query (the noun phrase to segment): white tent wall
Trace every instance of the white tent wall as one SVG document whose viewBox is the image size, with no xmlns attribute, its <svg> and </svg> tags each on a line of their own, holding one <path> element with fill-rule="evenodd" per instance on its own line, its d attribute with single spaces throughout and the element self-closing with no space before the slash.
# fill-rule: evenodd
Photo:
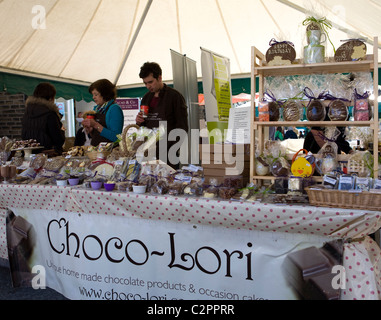
<svg viewBox="0 0 381 320">
<path fill-rule="evenodd" d="M 279 41 L 287 40 L 293 42 L 299 58 L 305 41 L 305 29 L 302 25 L 303 20 L 310 14 L 319 18 L 325 16 L 334 26 L 329 31 L 330 37 L 336 48 L 340 46 L 341 40 L 361 37 L 373 41 L 373 36 L 381 36 L 381 0 L 317 0 L 313 1 L 297 0 L 292 1 L 278 0 L 152 0 L 97 0 L 1 0 L 0 5 L 0 71 L 12 72 L 14 70 L 89 83 L 101 78 L 107 78 L 113 81 L 118 78 L 117 86 L 123 88 L 142 83 L 138 76 L 141 65 L 146 61 L 156 61 L 162 66 L 164 80 L 172 80 L 172 70 L 170 48 L 197 61 L 198 76 L 201 77 L 200 47 L 204 47 L 230 58 L 232 75 L 250 73 L 250 48 L 253 44 L 264 53 L 268 50 L 270 39 L 275 38 Z M 333 55 L 333 49 L 328 42 L 327 47 L 329 57 Z M 142 17 L 148 3 L 150 8 L 143 22 Z M 373 53 L 373 46 L 367 43 L 369 53 Z M 119 78 L 118 71 L 124 65 Z M 125 65 L 123 61 L 129 52 Z M 142 21 L 141 29 L 137 28 Z"/>
</svg>

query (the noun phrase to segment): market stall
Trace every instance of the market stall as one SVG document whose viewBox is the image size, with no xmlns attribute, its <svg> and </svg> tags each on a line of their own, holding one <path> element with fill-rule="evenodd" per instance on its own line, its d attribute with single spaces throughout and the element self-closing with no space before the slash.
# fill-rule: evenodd
<svg viewBox="0 0 381 320">
<path fill-rule="evenodd" d="M 43 153 L 33 155 L 25 151 L 39 146 L 24 145 L 20 148 L 6 138 L 0 141 L 1 168 L 0 203 L 0 257 L 9 261 L 13 283 L 17 286 L 30 285 L 38 287 L 43 283 L 72 299 L 222 299 L 235 300 L 258 299 L 381 299 L 380 258 L 381 248 L 370 236 L 381 228 L 379 205 L 381 182 L 377 175 L 378 169 L 378 114 L 373 112 L 368 94 L 370 70 L 374 72 L 373 89 L 377 89 L 377 50 L 370 56 L 362 55 L 358 61 L 325 62 L 324 46 L 320 44 L 321 30 L 314 24 L 306 32 L 311 43 L 306 47 L 304 62 L 294 62 L 295 55 L 265 57 L 258 49 L 252 47 L 252 93 L 258 76 L 260 80 L 260 99 L 257 117 L 252 100 L 250 133 L 251 145 L 225 143 L 199 146 L 201 165 L 186 165 L 177 171 L 160 161 L 150 161 L 149 156 L 157 155 L 152 150 L 162 138 L 163 128 L 149 129 L 135 126 L 136 132 L 127 136 L 128 128 L 124 130 L 117 147 L 112 143 L 102 143 L 95 147 L 74 147 L 62 157 L 49 158 Z M 324 81 L 332 88 L 337 88 L 337 73 L 363 72 L 361 84 L 366 83 L 354 101 L 354 121 L 348 122 L 348 108 L 340 99 L 324 92 L 317 96 L 306 84 L 310 78 L 302 78 L 293 88 L 302 89 L 303 99 L 280 88 L 285 76 L 314 76 L 318 73 L 335 74 Z M 294 148 L 294 155 L 285 155 L 279 142 L 266 139 L 266 128 L 272 126 L 299 126 L 305 114 L 308 126 L 328 127 L 321 155 Z M 356 154 L 341 168 L 333 145 L 338 135 L 336 127 L 349 125 L 368 126 L 373 130 L 374 153 Z M 290 53 L 291 43 L 273 40 L 269 51 L 273 53 Z M 325 201 L 325 194 L 341 196 L 341 201 Z M 273 89 L 279 89 L 285 101 L 278 101 Z M 363 162 L 353 171 L 349 161 Z M 325 121 L 327 107 L 330 121 Z M 25 156 L 16 153 L 23 150 Z"/>
</svg>

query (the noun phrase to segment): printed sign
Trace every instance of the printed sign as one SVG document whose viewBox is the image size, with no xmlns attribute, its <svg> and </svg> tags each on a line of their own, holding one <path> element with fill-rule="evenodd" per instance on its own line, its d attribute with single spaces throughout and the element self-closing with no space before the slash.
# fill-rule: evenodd
<svg viewBox="0 0 381 320">
<path fill-rule="evenodd" d="M 120 106 L 123 111 L 124 117 L 124 127 L 136 123 L 136 116 L 139 111 L 140 99 L 138 98 L 116 98 L 116 103 Z"/>
<path fill-rule="evenodd" d="M 146 219 L 54 211 L 19 209 L 12 209 L 7 216 L 7 234 L 10 265 L 15 285 L 24 285 L 28 282 L 35 286 L 46 281 L 46 286 L 52 288 L 71 299 L 118 300 L 174 300 L 178 299 L 243 300 L 274 299 L 297 299 L 298 295 L 288 283 L 282 265 L 289 253 L 313 246 L 321 246 L 328 238 L 308 235 L 239 230 Z M 33 274 L 33 270 L 39 270 L 39 273 Z"/>
</svg>

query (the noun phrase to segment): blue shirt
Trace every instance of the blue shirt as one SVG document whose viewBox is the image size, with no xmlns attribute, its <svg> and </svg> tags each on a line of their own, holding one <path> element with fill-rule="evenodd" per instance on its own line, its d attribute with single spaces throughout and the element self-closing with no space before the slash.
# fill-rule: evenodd
<svg viewBox="0 0 381 320">
<path fill-rule="evenodd" d="M 105 116 L 106 125 L 100 134 L 103 137 L 111 141 L 115 142 L 117 139 L 117 135 L 122 133 L 124 124 L 124 117 L 123 112 L 121 108 L 118 104 L 114 103 L 114 99 L 108 102 L 105 108 L 106 112 L 106 118 Z M 95 106 L 93 111 L 96 111 L 97 106 Z"/>
</svg>

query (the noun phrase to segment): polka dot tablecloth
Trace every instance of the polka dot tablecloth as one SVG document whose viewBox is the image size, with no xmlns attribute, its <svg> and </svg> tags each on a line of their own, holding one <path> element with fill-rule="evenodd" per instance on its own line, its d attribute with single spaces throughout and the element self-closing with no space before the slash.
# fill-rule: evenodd
<svg viewBox="0 0 381 320">
<path fill-rule="evenodd" d="M 102 189 L 98 191 L 76 187 L 0 185 L 0 220 L 0 257 L 7 258 L 5 231 L 5 208 L 29 207 L 38 210 L 43 209 L 95 214 L 114 215 L 147 219 L 153 219 L 183 223 L 200 224 L 237 229 L 256 230 L 267 232 L 278 232 L 321 235 L 347 239 L 364 239 L 359 242 L 346 243 L 344 262 L 347 274 L 346 288 L 342 291 L 344 299 L 380 299 L 381 277 L 379 271 L 381 267 L 381 251 L 379 247 L 368 235 L 378 230 L 381 226 L 381 212 L 371 211 L 316 207 L 304 205 L 287 205 L 265 204 L 257 202 L 240 202 L 212 199 L 177 197 L 166 195 L 157 195 L 111 192 L 107 192 Z"/>
</svg>

